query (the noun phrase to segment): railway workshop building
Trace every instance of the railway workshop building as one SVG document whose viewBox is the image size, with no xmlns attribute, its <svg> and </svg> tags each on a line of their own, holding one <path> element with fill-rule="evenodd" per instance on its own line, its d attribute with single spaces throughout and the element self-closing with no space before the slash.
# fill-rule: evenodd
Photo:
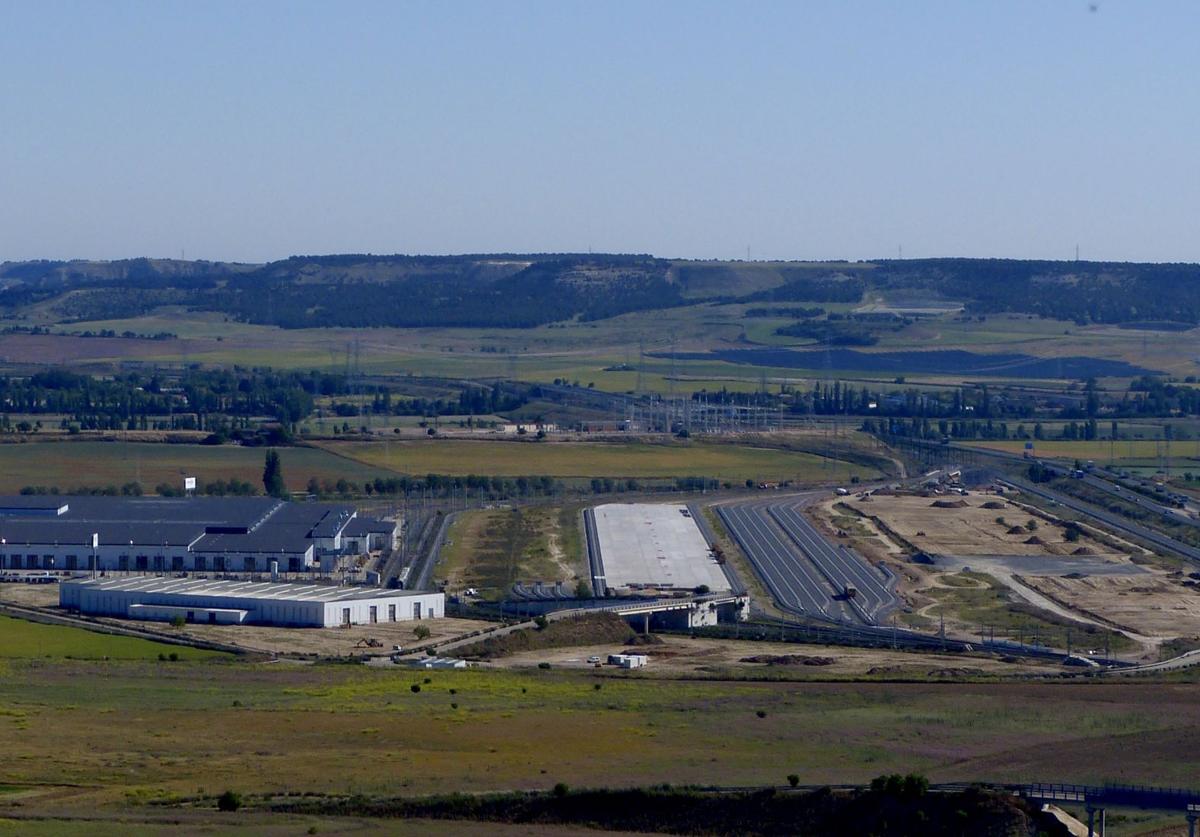
<svg viewBox="0 0 1200 837">
<path fill-rule="evenodd" d="M 398 523 L 361 517 L 353 506 L 321 503 L 294 503 L 266 497 L 182 498 L 25 495 L 0 498 L 0 569 L 150 573 L 330 573 L 344 557 L 392 547 L 398 535 Z"/>
</svg>

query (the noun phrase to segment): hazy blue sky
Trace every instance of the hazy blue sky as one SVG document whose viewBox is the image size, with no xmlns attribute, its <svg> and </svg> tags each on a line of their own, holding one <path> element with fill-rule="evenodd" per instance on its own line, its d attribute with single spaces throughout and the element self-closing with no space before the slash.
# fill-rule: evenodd
<svg viewBox="0 0 1200 837">
<path fill-rule="evenodd" d="M 695 257 L 795 258 L 857 258 L 948 255 L 1068 258 L 1078 242 L 1084 259 L 1200 260 L 1200 1 L 1100 0 L 1097 12 L 1084 0 L 920 2 L 479 2 L 0 2 L 0 259 L 159 256 L 260 261 L 296 253 L 604 250 Z"/>
</svg>

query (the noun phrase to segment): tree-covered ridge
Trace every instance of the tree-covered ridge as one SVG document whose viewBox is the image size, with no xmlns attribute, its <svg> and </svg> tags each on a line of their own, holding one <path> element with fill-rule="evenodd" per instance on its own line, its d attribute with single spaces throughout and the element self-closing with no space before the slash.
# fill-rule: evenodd
<svg viewBox="0 0 1200 837">
<path fill-rule="evenodd" d="M 923 289 L 942 297 L 964 301 L 971 313 L 1016 312 L 1087 323 L 1132 323 L 1150 321 L 1200 323 L 1200 264 L 1149 264 L 1106 262 L 1075 262 L 961 259 L 881 261 L 869 275 L 870 284 L 877 289 Z"/>
<path fill-rule="evenodd" d="M 0 264 L 0 309 L 13 316 L 27 306 L 48 302 L 63 320 L 80 321 L 137 316 L 165 304 L 223 313 L 242 321 L 296 328 L 316 326 L 471 327 L 523 328 L 571 319 L 598 320 L 629 312 L 705 302 L 814 303 L 855 304 L 864 300 L 962 303 L 969 313 L 1018 312 L 1085 323 L 1200 323 L 1200 265 L 962 259 L 884 260 L 871 263 L 784 263 L 671 261 L 644 255 L 510 253 L 445 256 L 369 255 L 297 256 L 263 265 L 140 259 L 111 262 L 29 262 Z"/>
</svg>

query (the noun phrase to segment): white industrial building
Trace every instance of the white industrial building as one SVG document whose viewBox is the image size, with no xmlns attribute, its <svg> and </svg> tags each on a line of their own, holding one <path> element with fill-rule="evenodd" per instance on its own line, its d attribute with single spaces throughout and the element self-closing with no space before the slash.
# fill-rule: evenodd
<svg viewBox="0 0 1200 837">
<path fill-rule="evenodd" d="M 397 522 L 360 517 L 353 506 L 321 503 L 293 503 L 265 497 L 188 498 L 61 496 L 0 497 L 0 569 L 32 569 L 62 571 L 91 570 L 143 573 L 272 573 L 331 572 L 343 557 L 394 547 L 400 527 Z"/>
<path fill-rule="evenodd" d="M 169 621 L 181 616 L 186 622 L 216 624 L 249 624 L 303 627 L 339 627 L 444 617 L 444 594 L 440 593 L 295 583 L 258 582 L 141 576 L 136 577 L 65 580 L 60 586 L 60 606 L 88 615 Z"/>
</svg>

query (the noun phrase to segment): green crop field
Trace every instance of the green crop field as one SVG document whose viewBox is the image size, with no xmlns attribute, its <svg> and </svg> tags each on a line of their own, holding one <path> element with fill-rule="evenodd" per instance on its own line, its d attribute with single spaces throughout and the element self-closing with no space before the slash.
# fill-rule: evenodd
<svg viewBox="0 0 1200 837">
<path fill-rule="evenodd" d="M 0 493 L 15 493 L 26 485 L 55 486 L 67 490 L 82 486 L 100 487 L 138 481 L 148 490 L 163 482 L 181 488 L 183 475 L 195 476 L 203 482 L 239 478 L 260 488 L 265 449 L 229 445 L 213 446 L 174 444 L 59 441 L 0 445 Z M 378 469 L 313 448 L 281 448 L 283 471 L 289 489 L 303 490 L 309 477 L 336 482 L 340 477 L 356 482 L 382 475 Z"/>
<path fill-rule="evenodd" d="M 62 658 L 81 659 L 144 660 L 157 659 L 159 654 L 175 654 L 183 661 L 203 660 L 221 657 L 229 658 L 228 654 L 129 637 L 104 634 L 73 627 L 36 623 L 0 615 L 0 659 Z"/>
<path fill-rule="evenodd" d="M 1081 441 L 1059 440 L 1043 440 L 1034 442 L 1036 455 L 1040 457 L 1087 461 L 1091 460 L 1099 464 L 1109 463 L 1110 457 L 1119 464 L 1126 462 L 1133 464 L 1138 462 L 1157 463 L 1165 457 L 1167 452 L 1166 443 L 1160 440 L 1134 439 L 1111 441 L 1105 440 Z M 1187 459 L 1200 458 L 1200 439 L 1191 439 L 1184 441 L 1173 441 L 1169 449 L 1175 465 L 1180 465 Z M 1010 453 L 1023 453 L 1024 441 L 981 441 L 968 443 L 972 446 L 1003 451 Z"/>
<path fill-rule="evenodd" d="M 698 442 L 664 444 L 495 441 L 432 440 L 417 442 L 321 442 L 323 448 L 366 464 L 396 472 L 415 474 L 437 473 L 446 474 L 531 475 L 570 478 L 614 477 L 627 478 L 655 478 L 701 476 L 737 481 L 748 480 L 818 482 L 855 476 L 865 479 L 878 478 L 879 472 L 869 467 L 837 462 L 831 464 L 817 455 L 764 447 Z"/>
</svg>

